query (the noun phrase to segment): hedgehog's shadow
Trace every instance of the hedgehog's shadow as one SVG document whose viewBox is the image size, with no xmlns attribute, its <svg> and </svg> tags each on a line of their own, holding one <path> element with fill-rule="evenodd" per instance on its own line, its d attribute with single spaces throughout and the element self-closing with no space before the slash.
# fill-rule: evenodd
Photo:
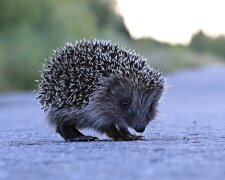
<svg viewBox="0 0 225 180">
<path fill-rule="evenodd" d="M 117 143 L 121 142 L 126 143 L 133 142 L 150 141 L 150 139 L 146 139 L 133 141 L 117 141 L 107 138 L 103 138 L 105 139 L 100 139 L 93 141 L 77 141 L 67 142 L 63 140 L 47 140 L 27 141 L 10 141 L 5 144 L 7 146 L 15 147 L 26 146 L 36 146 L 53 145 L 51 144 L 58 145 L 72 144 L 79 143 L 110 143 Z"/>
</svg>

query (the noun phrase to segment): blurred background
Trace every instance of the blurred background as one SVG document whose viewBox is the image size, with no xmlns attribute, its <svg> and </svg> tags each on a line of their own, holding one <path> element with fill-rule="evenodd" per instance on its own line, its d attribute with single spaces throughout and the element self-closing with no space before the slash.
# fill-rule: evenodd
<svg viewBox="0 0 225 180">
<path fill-rule="evenodd" d="M 45 58 L 51 57 L 52 49 L 63 46 L 65 42 L 80 39 L 92 37 L 110 39 L 114 42 L 124 45 L 128 48 L 134 48 L 140 53 L 149 58 L 151 64 L 156 67 L 165 72 L 169 72 L 184 68 L 214 64 L 221 64 L 225 62 L 225 25 L 224 21 L 225 15 L 223 0 L 206 0 L 190 1 L 172 0 L 168 1 L 162 0 L 157 1 L 147 0 L 43 0 L 20 0 L 14 1 L 4 0 L 0 0 L 0 92 L 23 90 L 32 90 L 36 88 L 35 79 L 39 79 L 39 71 Z"/>
</svg>

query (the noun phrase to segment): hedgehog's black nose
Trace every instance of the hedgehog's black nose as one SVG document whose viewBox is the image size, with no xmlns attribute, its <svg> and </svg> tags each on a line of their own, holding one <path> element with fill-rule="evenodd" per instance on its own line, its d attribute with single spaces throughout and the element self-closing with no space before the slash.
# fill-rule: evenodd
<svg viewBox="0 0 225 180">
<path fill-rule="evenodd" d="M 143 133 L 145 131 L 145 127 L 144 126 L 140 126 L 136 128 L 135 127 L 135 131 L 141 133 Z"/>
</svg>

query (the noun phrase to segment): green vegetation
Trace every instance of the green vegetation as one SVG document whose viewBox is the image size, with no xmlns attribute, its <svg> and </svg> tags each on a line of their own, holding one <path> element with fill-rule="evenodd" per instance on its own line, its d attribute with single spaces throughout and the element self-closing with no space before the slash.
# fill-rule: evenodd
<svg viewBox="0 0 225 180">
<path fill-rule="evenodd" d="M 220 36 L 216 38 L 209 37 L 204 34 L 203 31 L 199 31 L 198 33 L 194 34 L 191 41 L 189 47 L 198 52 L 203 53 L 208 52 L 222 57 L 225 58 L 225 38 L 224 36 Z"/>
<path fill-rule="evenodd" d="M 116 42 L 129 48 L 134 48 L 143 55 L 150 58 L 152 64 L 164 71 L 171 71 L 178 68 L 208 63 L 218 61 L 225 57 L 224 44 L 225 42 L 224 37 L 215 39 L 209 38 L 202 34 L 198 34 L 193 37 L 190 47 L 176 46 L 172 46 L 168 44 L 161 43 L 151 39 L 147 39 L 133 40 L 130 36 L 123 22 L 123 19 L 114 12 L 115 2 L 107 0 L 69 0 L 65 1 L 59 0 L 25 0 L 15 1 L 1 0 L 0 3 L 0 91 L 25 90 L 35 89 L 36 87 L 34 80 L 40 77 L 39 71 L 44 60 L 50 56 L 53 49 L 62 46 L 65 42 L 80 39 L 92 37 L 107 39 L 111 39 Z"/>
</svg>

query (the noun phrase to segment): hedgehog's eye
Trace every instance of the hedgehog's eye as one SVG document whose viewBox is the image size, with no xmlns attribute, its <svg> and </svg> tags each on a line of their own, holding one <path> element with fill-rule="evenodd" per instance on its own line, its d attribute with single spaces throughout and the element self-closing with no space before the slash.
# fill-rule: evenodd
<svg viewBox="0 0 225 180">
<path fill-rule="evenodd" d="M 131 103 L 131 99 L 130 98 L 127 98 L 120 100 L 119 104 L 120 106 L 123 110 L 127 110 L 129 107 Z"/>
</svg>

